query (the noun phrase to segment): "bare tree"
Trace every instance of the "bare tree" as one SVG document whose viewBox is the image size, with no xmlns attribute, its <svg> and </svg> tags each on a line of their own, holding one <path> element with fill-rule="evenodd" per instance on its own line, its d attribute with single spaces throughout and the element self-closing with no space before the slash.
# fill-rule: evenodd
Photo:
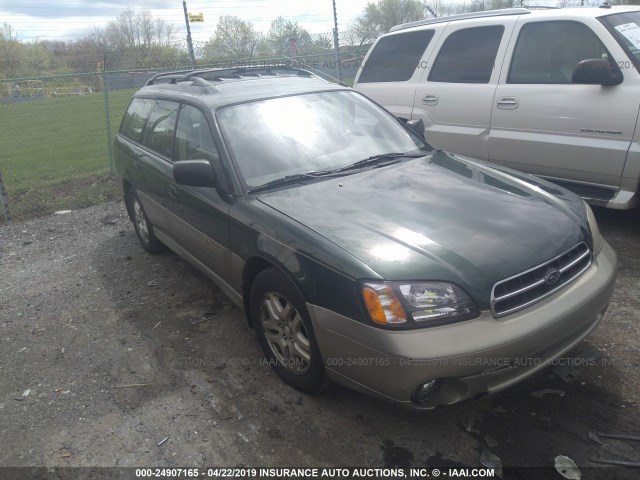
<svg viewBox="0 0 640 480">
<path fill-rule="evenodd" d="M 165 46 L 169 46 L 173 45 L 175 41 L 175 37 L 177 29 L 175 24 L 166 22 L 163 18 L 156 18 L 154 26 L 155 26 L 155 40 L 158 45 Z"/>
<path fill-rule="evenodd" d="M 122 49 L 134 47 L 168 46 L 172 43 L 175 32 L 175 25 L 168 23 L 162 19 L 154 18 L 148 9 L 135 10 L 133 9 L 126 9 L 119 14 L 116 19 L 108 23 L 103 32 L 104 41 L 110 48 Z"/>
<path fill-rule="evenodd" d="M 288 20 L 281 16 L 272 21 L 270 28 L 266 36 L 266 41 L 273 55 L 289 55 L 291 52 L 291 42 L 293 42 L 297 51 L 304 52 L 308 50 L 313 42 L 312 38 L 308 31 L 299 25 L 297 21 Z"/>
<path fill-rule="evenodd" d="M 217 25 L 215 33 L 204 46 L 204 54 L 206 58 L 219 59 L 219 58 L 236 59 L 246 59 L 251 57 L 259 38 L 259 36 L 250 22 L 242 20 L 236 16 L 226 15 L 221 17 Z"/>
<path fill-rule="evenodd" d="M 426 18 L 425 11 L 426 4 L 419 0 L 379 0 L 375 3 L 368 3 L 365 8 L 363 14 L 357 19 L 355 24 L 359 35 L 367 41 L 372 41 L 380 35 L 389 31 L 390 28 L 396 25 Z"/>
</svg>

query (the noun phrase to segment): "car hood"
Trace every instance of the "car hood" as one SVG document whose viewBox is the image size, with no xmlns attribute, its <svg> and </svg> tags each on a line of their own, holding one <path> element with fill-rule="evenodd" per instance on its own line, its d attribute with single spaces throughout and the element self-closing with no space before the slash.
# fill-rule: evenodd
<svg viewBox="0 0 640 480">
<path fill-rule="evenodd" d="M 548 183 L 533 177 L 537 184 L 526 182 L 526 177 L 517 177 L 465 158 L 437 151 L 429 156 L 358 172 L 348 176 L 326 179 L 297 187 L 261 194 L 260 201 L 303 225 L 342 248 L 386 280 L 440 280 L 453 282 L 463 287 L 484 307 L 488 305 L 491 288 L 495 282 L 519 273 L 559 255 L 583 240 L 591 241 L 583 202 L 574 194 L 556 186 L 544 188 Z"/>
</svg>

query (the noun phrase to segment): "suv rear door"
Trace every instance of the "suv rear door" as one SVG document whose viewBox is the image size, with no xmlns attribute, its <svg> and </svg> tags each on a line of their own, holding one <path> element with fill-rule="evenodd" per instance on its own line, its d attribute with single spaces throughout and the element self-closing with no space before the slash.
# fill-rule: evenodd
<svg viewBox="0 0 640 480">
<path fill-rule="evenodd" d="M 633 96 L 626 78 L 621 85 L 609 86 L 576 84 L 572 82 L 572 71 L 580 60 L 606 58 L 613 62 L 626 58 L 621 49 L 597 20 L 585 18 L 584 22 L 551 17 L 543 19 L 532 16 L 520 16 L 507 52 L 493 107 L 489 145 L 489 160 L 545 177 L 565 179 L 597 185 L 576 186 L 575 190 L 585 196 L 593 196 L 593 187 L 607 187 L 612 191 L 619 186 L 627 152 L 633 135 L 638 111 L 638 102 Z"/>
<path fill-rule="evenodd" d="M 379 38 L 365 59 L 354 84 L 354 88 L 368 96 L 383 106 L 399 119 L 410 120 L 413 107 L 416 83 L 420 81 L 429 56 L 443 27 L 437 28 L 431 28 L 397 32 Z"/>
<path fill-rule="evenodd" d="M 489 138 L 491 107 L 500 72 L 499 67 L 516 20 L 515 16 L 502 16 L 489 19 L 476 19 L 464 21 L 454 21 L 447 24 L 441 37 L 416 88 L 412 119 L 423 119 L 426 129 L 427 139 L 434 147 L 458 153 L 486 159 L 488 155 L 487 143 Z"/>
</svg>

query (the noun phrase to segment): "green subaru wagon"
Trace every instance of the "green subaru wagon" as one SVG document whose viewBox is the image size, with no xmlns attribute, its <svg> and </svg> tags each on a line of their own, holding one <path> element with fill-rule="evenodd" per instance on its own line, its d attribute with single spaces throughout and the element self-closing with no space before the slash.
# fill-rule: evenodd
<svg viewBox="0 0 640 480">
<path fill-rule="evenodd" d="M 153 254 L 167 247 L 205 273 L 243 310 L 269 362 L 282 380 L 302 392 L 315 393 L 332 381 L 413 409 L 429 409 L 506 388 L 550 364 L 585 338 L 601 322 L 613 291 L 617 265 L 615 253 L 600 234 L 591 210 L 577 195 L 533 176 L 431 148 L 419 132 L 425 131 L 417 124 L 403 123 L 362 94 L 301 69 L 281 67 L 198 70 L 158 74 L 133 96 L 114 144 L 115 162 L 129 214 L 142 247 Z"/>
</svg>

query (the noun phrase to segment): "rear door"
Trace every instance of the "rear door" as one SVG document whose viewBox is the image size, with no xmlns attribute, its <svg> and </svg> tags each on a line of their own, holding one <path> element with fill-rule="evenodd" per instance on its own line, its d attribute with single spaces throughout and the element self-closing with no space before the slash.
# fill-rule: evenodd
<svg viewBox="0 0 640 480">
<path fill-rule="evenodd" d="M 150 114 L 145 126 L 141 141 L 142 145 L 136 163 L 136 172 L 139 182 L 136 186 L 139 196 L 151 223 L 158 229 L 166 232 L 168 228 L 167 210 L 170 203 L 174 201 L 170 187 L 171 180 L 173 176 L 172 167 L 173 148 L 175 128 L 179 106 L 176 101 L 160 100 L 155 100 Z"/>
<path fill-rule="evenodd" d="M 638 111 L 638 99 L 634 97 L 627 80 L 616 86 L 586 85 L 572 83 L 572 73 L 579 61 L 586 59 L 608 59 L 612 64 L 624 58 L 624 54 L 602 25 L 595 20 L 585 18 L 584 22 L 549 18 L 544 20 L 531 16 L 522 16 L 518 22 L 507 55 L 493 105 L 492 123 L 489 144 L 489 160 L 538 175 L 615 188 L 619 186 L 627 152 L 633 135 Z M 582 194 L 591 196 L 586 190 Z"/>
<path fill-rule="evenodd" d="M 445 29 L 417 87 L 412 118 L 424 120 L 428 142 L 437 148 L 485 159 L 488 157 L 488 142 L 492 104 L 499 76 L 499 69 L 516 18 L 512 16 L 450 22 Z"/>
</svg>

